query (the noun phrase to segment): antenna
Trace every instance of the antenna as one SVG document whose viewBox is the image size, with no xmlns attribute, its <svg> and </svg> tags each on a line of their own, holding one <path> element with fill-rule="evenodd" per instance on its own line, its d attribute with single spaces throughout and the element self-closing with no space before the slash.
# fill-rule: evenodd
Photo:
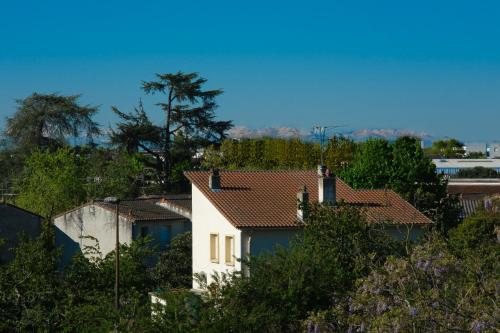
<svg viewBox="0 0 500 333">
<path fill-rule="evenodd" d="M 327 138 L 327 132 L 336 128 L 345 127 L 348 125 L 323 126 L 319 125 L 315 125 L 314 127 L 313 125 L 313 134 L 319 139 L 320 145 L 320 161 L 321 165 L 324 165 L 324 149 Z"/>
</svg>

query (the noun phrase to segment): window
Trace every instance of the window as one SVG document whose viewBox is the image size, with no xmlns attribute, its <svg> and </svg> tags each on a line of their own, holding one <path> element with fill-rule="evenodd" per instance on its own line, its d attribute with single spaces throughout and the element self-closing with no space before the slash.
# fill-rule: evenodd
<svg viewBox="0 0 500 333">
<path fill-rule="evenodd" d="M 212 233 L 214 234 L 210 234 L 210 260 L 213 262 L 218 263 L 219 261 L 219 253 L 218 234 L 216 234 Z"/>
<path fill-rule="evenodd" d="M 225 263 L 228 265 L 234 265 L 234 237 L 232 236 L 225 236 Z"/>
</svg>

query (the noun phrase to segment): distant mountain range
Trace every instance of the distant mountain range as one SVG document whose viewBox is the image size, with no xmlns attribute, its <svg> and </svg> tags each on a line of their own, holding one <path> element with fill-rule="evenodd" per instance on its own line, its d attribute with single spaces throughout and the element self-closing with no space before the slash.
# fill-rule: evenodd
<svg viewBox="0 0 500 333">
<path fill-rule="evenodd" d="M 234 126 L 229 132 L 229 137 L 236 139 L 247 138 L 273 137 L 282 138 L 297 138 L 314 140 L 317 139 L 312 130 L 308 130 L 289 127 L 272 127 L 256 129 L 250 129 L 244 126 Z M 363 141 L 369 138 L 382 138 L 388 140 L 394 140 L 402 136 L 414 136 L 423 140 L 424 144 L 431 143 L 436 138 L 427 133 L 404 129 L 356 129 L 358 130 L 344 131 L 336 131 L 328 133 L 329 136 L 338 135 L 350 138 L 356 141 Z"/>
</svg>

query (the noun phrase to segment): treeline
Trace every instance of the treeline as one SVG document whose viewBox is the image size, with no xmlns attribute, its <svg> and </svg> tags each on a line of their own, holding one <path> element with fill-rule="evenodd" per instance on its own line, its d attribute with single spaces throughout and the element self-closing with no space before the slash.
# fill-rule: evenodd
<svg viewBox="0 0 500 333">
<path fill-rule="evenodd" d="M 202 164 L 206 168 L 216 167 L 226 169 L 315 169 L 321 160 L 320 146 L 318 142 L 307 141 L 296 139 L 263 138 L 261 139 L 250 139 L 234 140 L 228 139 L 222 142 L 219 149 L 212 147 L 206 151 Z M 324 162 L 331 170 L 339 171 L 346 167 L 352 160 L 357 147 L 356 143 L 349 139 L 337 137 L 333 137 L 325 144 L 323 155 Z"/>
</svg>

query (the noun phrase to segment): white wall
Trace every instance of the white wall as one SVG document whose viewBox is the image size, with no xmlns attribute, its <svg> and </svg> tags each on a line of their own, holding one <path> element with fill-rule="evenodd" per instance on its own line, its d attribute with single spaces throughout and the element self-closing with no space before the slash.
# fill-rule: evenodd
<svg viewBox="0 0 500 333">
<path fill-rule="evenodd" d="M 99 242 L 100 250 L 103 256 L 115 249 L 116 217 L 114 211 L 108 210 L 93 204 L 88 204 L 76 210 L 67 213 L 61 216 L 54 218 L 54 224 L 57 228 L 56 233 L 56 242 L 58 246 L 63 246 L 63 260 L 68 260 L 79 248 L 83 251 L 85 246 L 95 246 L 95 241 L 82 237 L 90 236 L 96 238 Z M 130 244 L 132 240 L 132 223 L 128 221 L 125 217 L 120 217 L 119 224 L 119 233 L 120 243 L 125 243 Z"/>
<path fill-rule="evenodd" d="M 225 236 L 228 235 L 234 236 L 234 250 L 236 258 L 241 258 L 242 252 L 241 231 L 233 226 L 202 193 L 195 185 L 192 185 L 192 223 L 193 255 L 193 273 L 197 273 L 204 272 L 207 276 L 208 283 L 212 282 L 211 275 L 215 272 L 223 273 L 235 270 L 241 270 L 241 263 L 236 260 L 233 267 L 225 264 Z M 218 233 L 219 237 L 219 263 L 214 263 L 210 261 L 210 233 Z M 199 285 L 193 280 L 193 288 L 198 289 Z"/>
</svg>

